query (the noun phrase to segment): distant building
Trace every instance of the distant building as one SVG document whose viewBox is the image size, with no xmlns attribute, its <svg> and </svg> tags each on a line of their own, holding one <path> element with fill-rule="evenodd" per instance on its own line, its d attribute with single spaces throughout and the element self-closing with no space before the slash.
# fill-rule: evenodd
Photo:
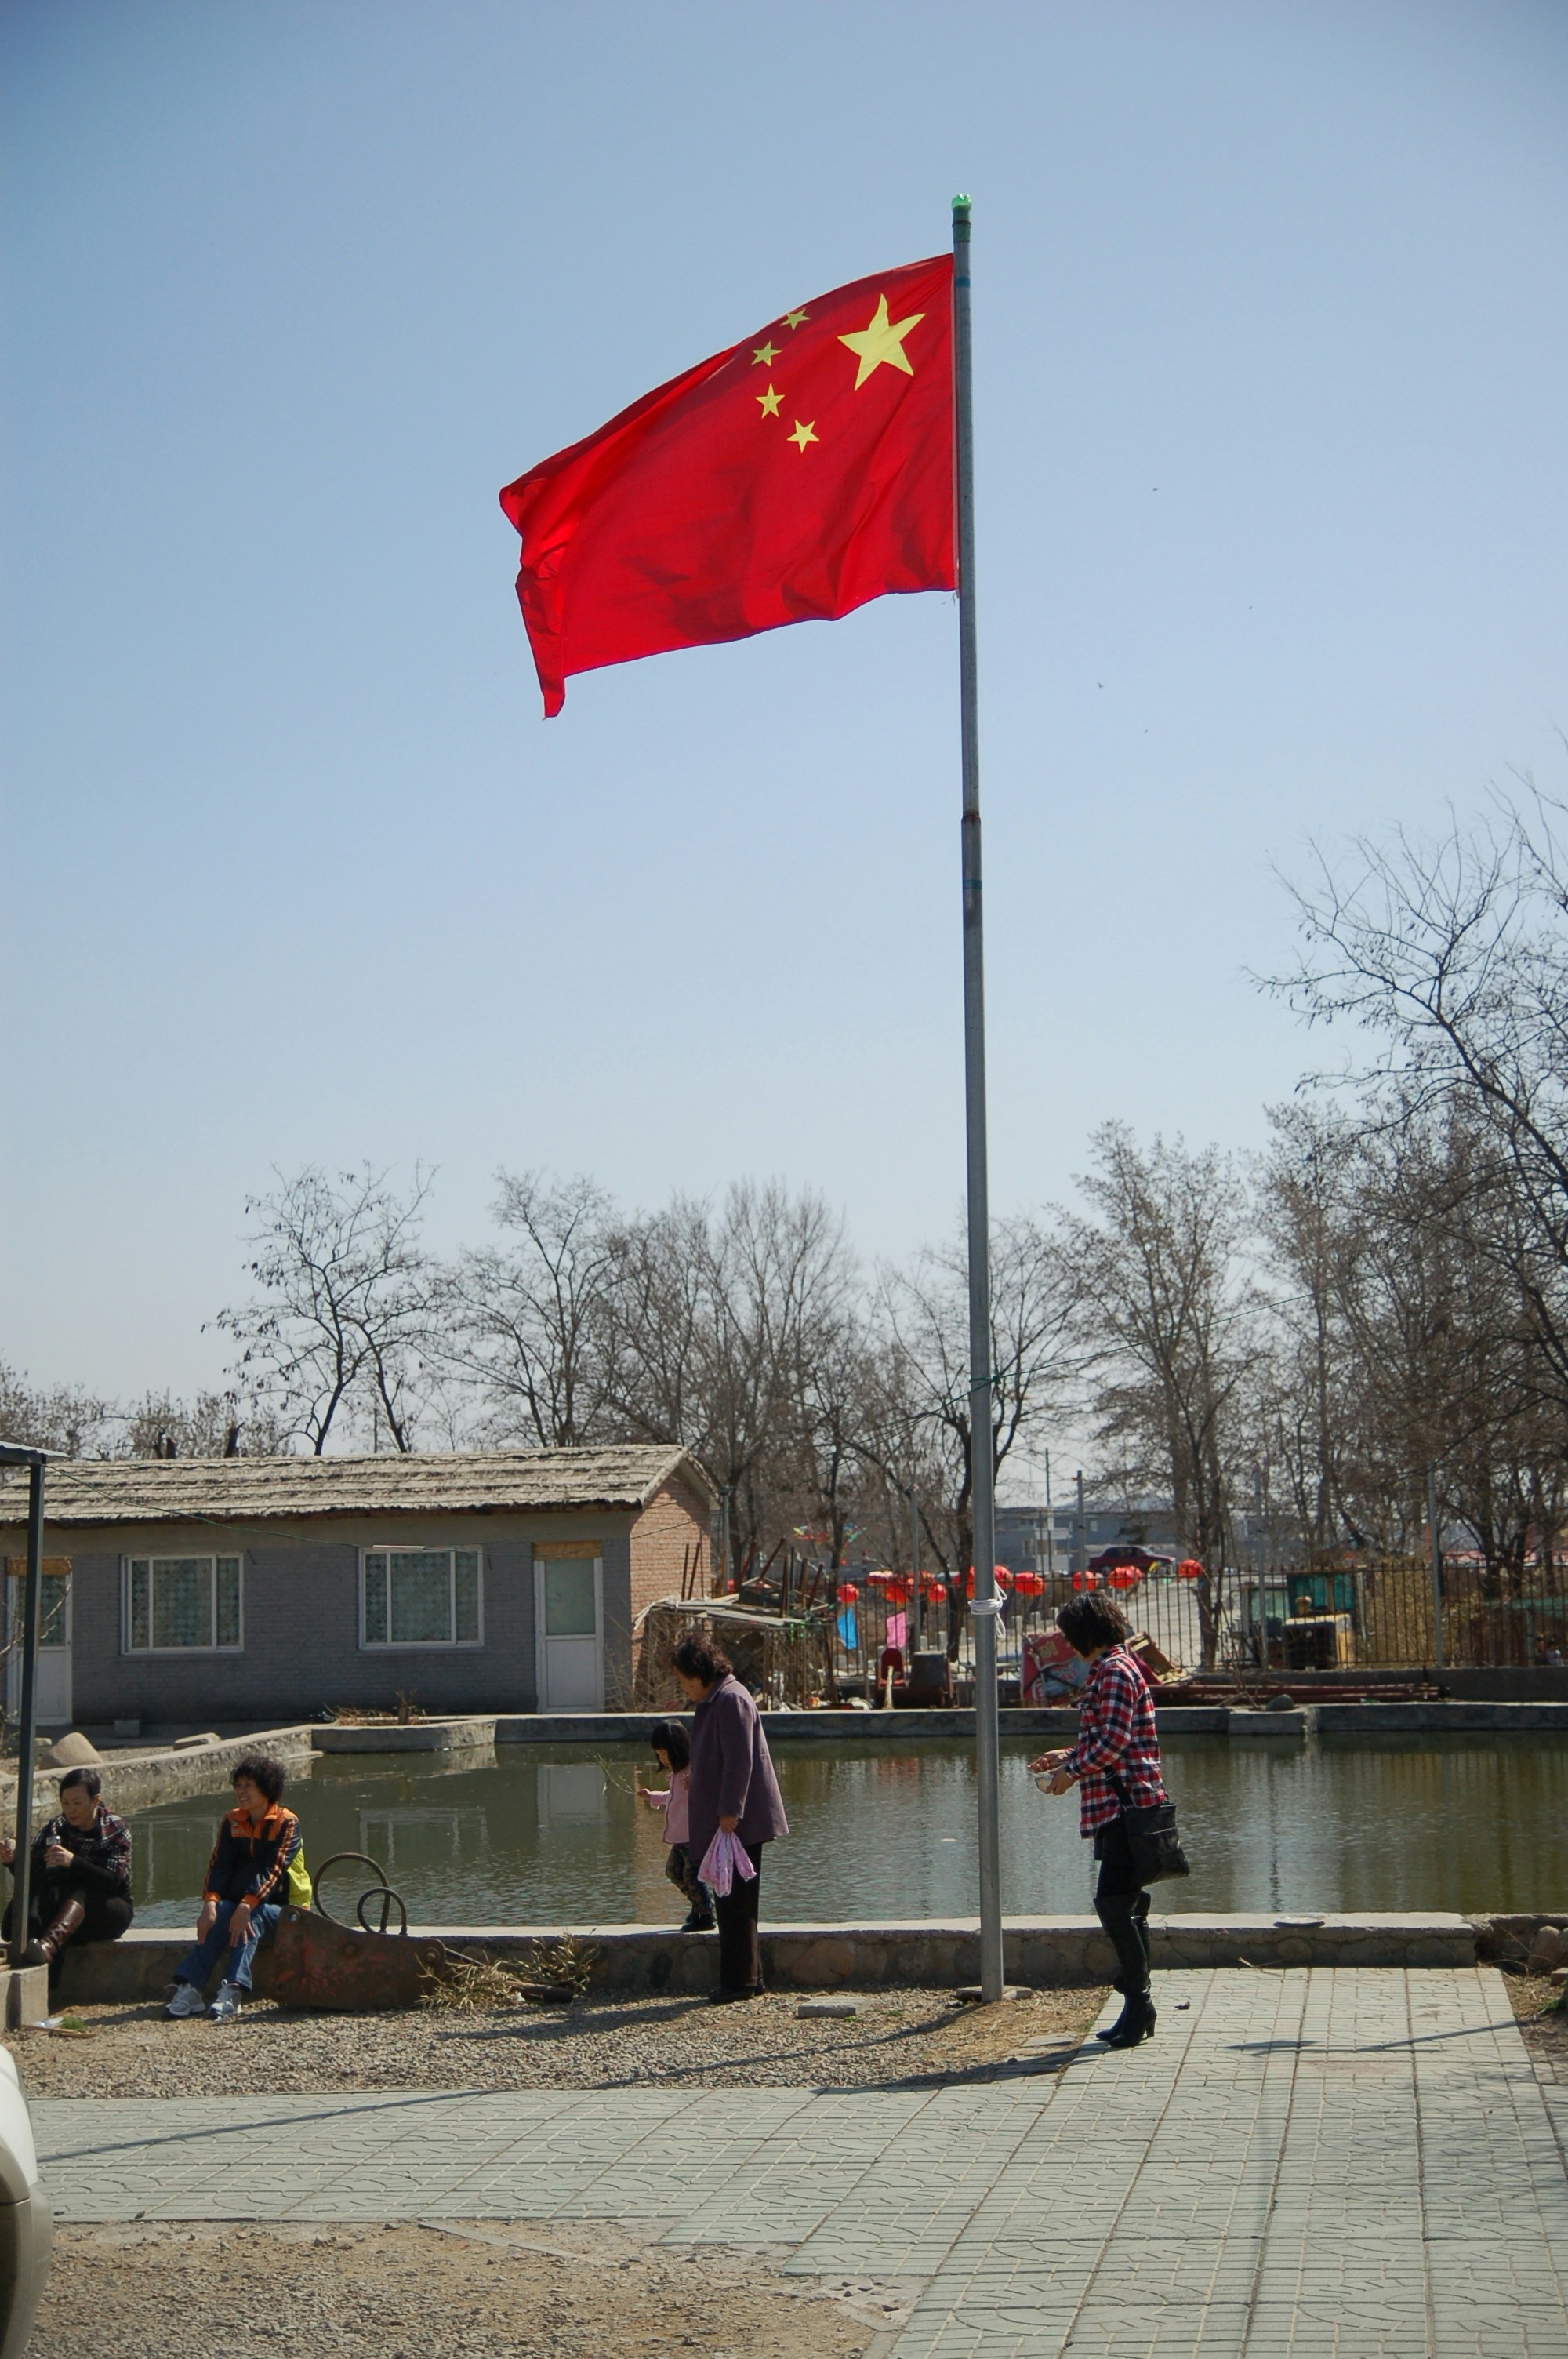
<svg viewBox="0 0 1568 2359">
<path fill-rule="evenodd" d="M 1183 1554 L 1186 1546 L 1171 1506 L 1162 1500 L 1110 1501 L 1087 1496 L 1080 1533 L 1076 1498 L 1070 1491 L 1066 1502 L 1054 1501 L 1049 1527 L 1044 1504 L 999 1506 L 996 1513 L 997 1560 L 1011 1569 L 1048 1571 L 1046 1534 L 1050 1530 L 1054 1568 L 1058 1572 L 1078 1569 L 1103 1548 L 1130 1542 L 1157 1554 Z M 1242 1566 L 1278 1568 L 1301 1557 L 1300 1542 L 1287 1535 L 1278 1516 L 1271 1516 L 1267 1530 L 1262 1514 L 1239 1510 L 1231 1518 L 1231 1561 Z"/>
<path fill-rule="evenodd" d="M 1044 1503 L 999 1506 L 996 1513 L 997 1560 L 1011 1571 L 1068 1571 L 1078 1569 L 1093 1555 L 1112 1544 L 1132 1542 L 1157 1553 L 1175 1552 L 1181 1545 L 1173 1511 L 1160 1501 L 1112 1502 L 1086 1498 L 1081 1527 L 1075 1497 L 1070 1493 L 1067 1502 L 1054 1501 L 1049 1517 Z"/>
</svg>

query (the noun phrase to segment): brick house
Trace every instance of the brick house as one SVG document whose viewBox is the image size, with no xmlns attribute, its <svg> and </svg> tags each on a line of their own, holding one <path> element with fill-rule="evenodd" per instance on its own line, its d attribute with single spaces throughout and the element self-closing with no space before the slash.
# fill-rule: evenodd
<svg viewBox="0 0 1568 2359">
<path fill-rule="evenodd" d="M 45 1555 L 59 1566 L 47 1580 L 38 1715 L 44 1723 L 295 1721 L 337 1706 L 389 1707 L 405 1692 L 427 1712 L 616 1709 L 631 1700 L 633 1624 L 652 1600 L 681 1590 L 683 1575 L 710 1569 L 713 1485 L 690 1454 L 676 1447 L 632 1445 L 554 1451 L 180 1461 L 52 1461 L 47 1473 Z M 0 1551 L 16 1562 L 25 1549 L 26 1482 L 0 1473 Z M 5 1582 L 14 1615 L 22 1584 Z"/>
</svg>

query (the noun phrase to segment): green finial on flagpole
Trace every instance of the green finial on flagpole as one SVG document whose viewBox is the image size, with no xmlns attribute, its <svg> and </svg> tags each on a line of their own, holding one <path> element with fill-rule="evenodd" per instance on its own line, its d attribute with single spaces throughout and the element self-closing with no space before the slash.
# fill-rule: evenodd
<svg viewBox="0 0 1568 2359">
<path fill-rule="evenodd" d="M 962 214 L 968 215 L 971 209 L 972 200 L 970 196 L 965 193 L 958 193 L 952 199 L 952 210 L 955 215 Z"/>
</svg>

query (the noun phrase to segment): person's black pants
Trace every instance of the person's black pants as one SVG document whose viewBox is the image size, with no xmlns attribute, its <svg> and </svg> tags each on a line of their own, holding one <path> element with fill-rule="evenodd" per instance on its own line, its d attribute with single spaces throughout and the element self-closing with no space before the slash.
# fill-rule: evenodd
<svg viewBox="0 0 1568 2359">
<path fill-rule="evenodd" d="M 726 1991 L 753 1993 L 762 1989 L 762 1966 L 759 1929 L 760 1875 L 763 1848 L 760 1843 L 743 1846 L 758 1874 L 748 1880 L 735 1875 L 728 1896 L 712 1895 L 718 1930 L 719 1988 Z"/>
<path fill-rule="evenodd" d="M 81 1902 L 85 1911 L 82 1924 L 70 1939 L 73 1941 L 110 1941 L 119 1939 L 130 1926 L 135 1912 L 130 1899 L 87 1887 L 66 1873 L 47 1876 L 29 1891 L 28 1927 L 29 1940 L 38 1940 L 72 1898 Z M 9 1941 L 15 1919 L 14 1897 L 0 1919 L 0 1936 Z M 58 1978 L 59 1961 L 57 1957 L 51 1968 L 51 1981 Z"/>
<path fill-rule="evenodd" d="M 1119 1817 L 1096 1832 L 1095 1855 L 1100 1864 L 1095 1897 L 1095 1909 L 1115 1951 L 1118 1963 L 1117 1987 L 1127 1996 L 1148 1991 L 1150 1975 L 1150 1948 L 1147 1929 L 1150 1898 L 1134 1868 L 1123 1822 Z"/>
</svg>

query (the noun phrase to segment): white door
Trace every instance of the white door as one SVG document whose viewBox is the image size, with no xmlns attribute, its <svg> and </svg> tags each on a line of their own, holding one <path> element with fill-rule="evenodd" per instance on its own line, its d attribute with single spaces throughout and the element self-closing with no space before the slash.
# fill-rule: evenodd
<svg viewBox="0 0 1568 2359">
<path fill-rule="evenodd" d="M 72 1715 L 70 1573 L 44 1573 L 41 1587 L 41 1622 L 37 1692 L 37 1718 L 40 1726 L 70 1726 Z M 10 1648 L 6 1663 L 6 1710 L 14 1721 L 21 1709 L 22 1648 L 25 1581 L 7 1580 Z"/>
<path fill-rule="evenodd" d="M 540 1709 L 546 1712 L 602 1711 L 604 1699 L 601 1560 L 584 1557 L 561 1558 L 539 1557 L 535 1563 L 536 1655 Z"/>
</svg>

